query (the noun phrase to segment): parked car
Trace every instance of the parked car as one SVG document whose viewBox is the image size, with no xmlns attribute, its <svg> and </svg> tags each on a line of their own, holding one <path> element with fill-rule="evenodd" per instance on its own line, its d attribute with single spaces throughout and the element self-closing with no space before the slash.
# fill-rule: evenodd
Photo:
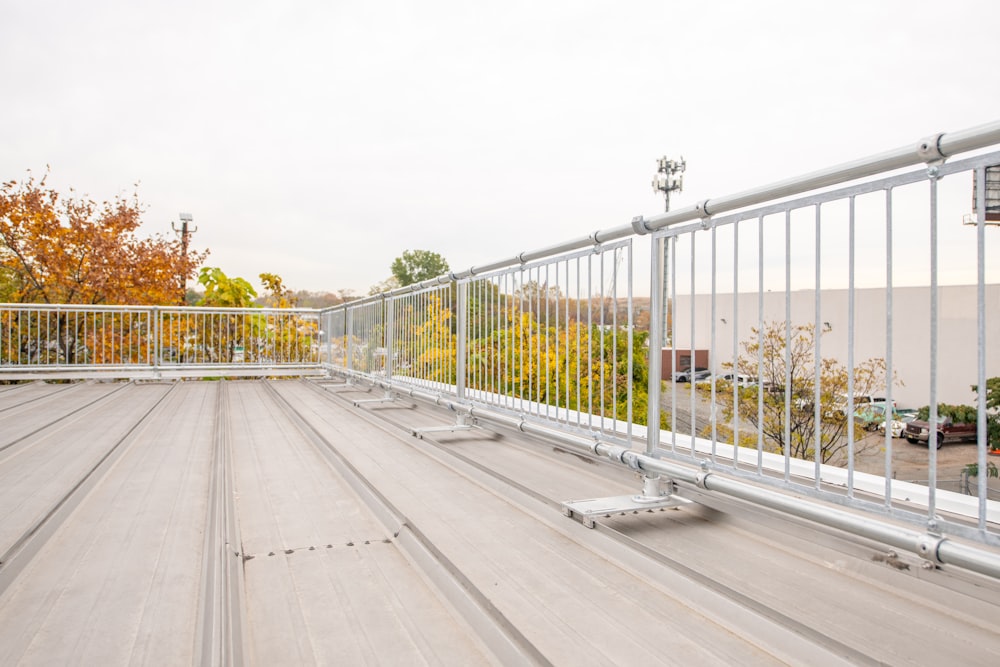
<svg viewBox="0 0 1000 667">
<path fill-rule="evenodd" d="M 731 372 L 715 375 L 716 382 L 723 382 L 734 383 L 740 387 L 745 387 L 756 386 L 757 382 L 756 378 L 743 374 L 738 374 Z M 701 379 L 695 381 L 706 383 L 712 382 L 712 375 L 710 374 Z"/>
<path fill-rule="evenodd" d="M 896 408 L 888 406 L 885 401 L 874 401 L 872 402 L 864 402 L 854 411 L 854 419 L 866 430 L 873 431 L 886 422 L 888 413 L 895 419 Z"/>
<path fill-rule="evenodd" d="M 855 419 L 859 421 L 859 413 L 863 417 L 860 421 L 865 428 L 869 430 L 876 428 L 878 423 L 883 420 L 886 401 L 885 397 L 881 396 L 865 394 L 855 394 L 851 403 L 847 394 L 841 394 L 834 398 L 832 404 L 824 413 L 826 417 L 841 416 L 853 413 Z M 882 414 L 879 418 L 876 408 L 869 408 L 874 405 L 880 405 Z M 866 416 L 875 417 L 874 422 L 863 418 Z M 848 408 L 853 404 L 853 411 Z"/>
<path fill-rule="evenodd" d="M 888 423 L 891 437 L 896 438 L 902 438 L 906 424 L 915 419 L 917 415 L 917 410 L 906 408 L 897 408 L 894 412 L 893 419 L 886 421 L 884 420 L 878 424 L 878 428 L 884 435 Z"/>
<path fill-rule="evenodd" d="M 685 383 L 689 383 L 703 378 L 711 374 L 711 371 L 705 368 L 696 367 L 695 369 L 687 369 L 680 371 L 674 372 L 673 376 L 674 382 Z"/>
<path fill-rule="evenodd" d="M 690 376 L 690 382 L 703 382 L 707 380 L 710 381 L 712 374 L 712 372 L 706 369 L 702 369 L 700 370 L 696 369 Z"/>
<path fill-rule="evenodd" d="M 936 448 L 940 449 L 944 443 L 963 442 L 976 442 L 978 435 L 976 422 L 966 423 L 954 422 L 950 416 L 945 416 L 937 422 Z M 913 444 L 922 443 L 928 444 L 929 438 L 930 424 L 926 421 L 914 419 L 905 425 L 904 434 L 907 441 Z"/>
</svg>

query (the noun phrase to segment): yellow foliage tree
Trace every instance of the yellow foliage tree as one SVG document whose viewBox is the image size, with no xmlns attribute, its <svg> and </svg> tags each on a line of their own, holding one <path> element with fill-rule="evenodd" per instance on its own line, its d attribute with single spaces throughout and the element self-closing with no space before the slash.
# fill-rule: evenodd
<svg viewBox="0 0 1000 667">
<path fill-rule="evenodd" d="M 98 204 L 87 199 L 65 198 L 46 186 L 45 177 L 37 181 L 30 175 L 24 182 L 9 181 L 0 186 L 0 264 L 6 272 L 6 294 L 12 301 L 24 303 L 142 305 L 183 303 L 183 280 L 190 277 L 206 255 L 190 249 L 184 254 L 179 240 L 168 240 L 160 235 L 142 239 L 137 233 L 141 223 L 142 209 L 135 196 Z"/>
<path fill-rule="evenodd" d="M 139 237 L 142 209 L 135 196 L 102 203 L 72 197 L 64 197 L 29 174 L 24 182 L 8 181 L 0 185 L 0 296 L 4 302 L 99 305 L 153 305 L 183 303 L 185 281 L 206 255 L 190 249 L 185 253 L 179 240 L 170 241 L 161 236 Z M 10 310 L 3 325 L 18 338 L 16 353 L 10 361 L 58 363 L 139 363 L 149 358 L 148 334 L 152 326 L 147 318 L 131 313 L 92 312 L 84 314 L 62 311 L 57 316 L 38 319 L 26 311 Z"/>
</svg>

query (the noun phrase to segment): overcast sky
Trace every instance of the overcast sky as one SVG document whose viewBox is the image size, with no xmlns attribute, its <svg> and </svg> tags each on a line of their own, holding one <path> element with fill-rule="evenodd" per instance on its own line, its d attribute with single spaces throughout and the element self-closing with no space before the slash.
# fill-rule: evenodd
<svg viewBox="0 0 1000 667">
<path fill-rule="evenodd" d="M 182 210 L 194 215 L 194 247 L 211 249 L 208 264 L 256 283 L 259 272 L 277 272 L 291 289 L 366 291 L 389 275 L 392 259 L 408 249 L 433 249 L 460 270 L 627 223 L 634 216 L 663 210 L 649 183 L 661 154 L 688 159 L 684 192 L 673 199 L 676 208 L 915 142 L 935 132 L 961 130 L 1000 118 L 999 3 L 994 0 L 845 0 L 822 3 L 795 1 L 542 1 L 240 1 L 0 0 L 0 69 L 5 90 L 0 105 L 0 178 L 6 181 L 51 169 L 49 185 L 104 201 L 138 188 L 147 232 L 167 232 Z"/>
</svg>

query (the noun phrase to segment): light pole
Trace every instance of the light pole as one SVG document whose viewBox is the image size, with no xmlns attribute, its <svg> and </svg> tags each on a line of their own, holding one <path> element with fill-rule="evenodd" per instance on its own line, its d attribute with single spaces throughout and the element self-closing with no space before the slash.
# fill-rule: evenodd
<svg viewBox="0 0 1000 667">
<path fill-rule="evenodd" d="M 179 236 L 181 241 L 182 255 L 182 263 L 180 279 L 180 304 L 184 305 L 186 300 L 187 262 L 188 244 L 190 235 L 197 231 L 197 226 L 189 230 L 189 223 L 193 222 L 193 217 L 191 213 L 180 212 L 179 215 L 181 225 L 179 229 L 173 222 L 171 224 L 172 228 Z"/>
</svg>

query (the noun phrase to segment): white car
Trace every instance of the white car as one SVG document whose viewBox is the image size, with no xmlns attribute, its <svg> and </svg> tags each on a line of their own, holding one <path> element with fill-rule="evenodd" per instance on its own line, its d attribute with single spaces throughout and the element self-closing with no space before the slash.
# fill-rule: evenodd
<svg viewBox="0 0 1000 667">
<path fill-rule="evenodd" d="M 724 381 L 734 383 L 738 386 L 744 388 L 752 386 L 756 386 L 757 382 L 756 378 L 742 374 L 735 374 L 731 372 L 728 372 L 724 374 L 716 376 L 719 381 Z"/>
<path fill-rule="evenodd" d="M 886 428 L 886 423 L 890 424 L 891 429 L 890 433 L 893 438 L 899 438 L 903 437 L 903 432 L 907 423 L 911 421 L 916 417 L 917 411 L 905 409 L 896 409 L 894 412 L 894 418 L 887 422 L 883 421 L 876 426 L 884 435 Z"/>
</svg>

